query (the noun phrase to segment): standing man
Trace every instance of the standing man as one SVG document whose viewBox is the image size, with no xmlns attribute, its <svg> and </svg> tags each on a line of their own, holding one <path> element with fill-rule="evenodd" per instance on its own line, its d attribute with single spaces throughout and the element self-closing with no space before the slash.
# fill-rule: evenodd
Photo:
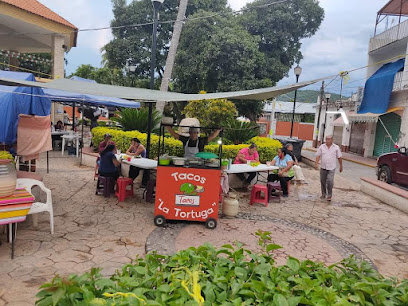
<svg viewBox="0 0 408 306">
<path fill-rule="evenodd" d="M 183 136 L 174 131 L 170 126 L 166 126 L 168 131 L 174 138 L 179 140 L 183 143 L 184 149 L 184 157 L 189 158 L 195 157 L 195 154 L 199 153 L 204 151 L 204 147 L 211 141 L 218 136 L 221 130 L 215 130 L 210 136 L 206 137 L 199 137 L 200 131 L 199 127 L 191 126 L 189 129 L 189 137 Z"/>
<path fill-rule="evenodd" d="M 326 142 L 320 146 L 316 154 L 315 168 L 318 169 L 319 160 L 321 163 L 320 176 L 321 188 L 322 194 L 321 199 L 327 199 L 327 201 L 331 201 L 332 197 L 332 191 L 334 183 L 334 177 L 337 164 L 336 160 L 338 159 L 340 167 L 340 172 L 344 171 L 343 170 L 342 161 L 342 155 L 339 147 L 335 144 L 333 144 L 333 138 L 330 134 L 326 138 Z"/>
</svg>

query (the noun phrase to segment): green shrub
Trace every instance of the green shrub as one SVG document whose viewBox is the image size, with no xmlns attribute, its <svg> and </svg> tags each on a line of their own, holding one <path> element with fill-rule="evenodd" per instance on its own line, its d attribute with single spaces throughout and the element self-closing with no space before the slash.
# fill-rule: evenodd
<svg viewBox="0 0 408 306">
<path fill-rule="evenodd" d="M 132 138 L 136 137 L 140 139 L 141 143 L 146 146 L 147 134 L 136 131 L 129 131 L 125 132 L 121 130 L 104 127 L 97 127 L 92 130 L 93 142 L 96 148 L 103 139 L 104 133 L 110 133 L 112 136 L 112 140 L 115 142 L 118 149 L 124 152 L 129 148 Z M 283 147 L 279 141 L 263 137 L 254 137 L 247 143 L 255 143 L 258 147 L 258 152 L 260 157 L 260 161 L 263 162 L 270 161 L 276 156 L 278 148 Z M 166 153 L 172 156 L 184 156 L 184 150 L 182 142 L 171 137 L 165 137 L 165 153 Z M 248 144 L 242 144 L 240 145 L 223 145 L 223 158 L 229 159 L 227 158 L 235 159 L 239 151 L 240 150 L 248 146 Z M 153 158 L 157 157 L 158 149 L 159 136 L 152 134 L 151 137 L 151 150 L 150 157 Z M 205 146 L 205 151 L 218 154 L 219 146 L 218 144 L 212 144 Z"/>
<path fill-rule="evenodd" d="M 282 247 L 271 243 L 270 232 L 257 232 L 258 242 L 262 250 L 256 253 L 243 248 L 243 244 L 225 245 L 218 249 L 208 244 L 196 248 L 192 247 L 170 256 L 153 253 L 146 255 L 144 259 L 138 258 L 133 262 L 124 266 L 109 278 L 102 277 L 98 268 L 92 268 L 90 272 L 80 275 L 71 275 L 66 278 L 57 275 L 51 282 L 43 285 L 37 295 L 36 305 L 197 305 L 273 305 L 277 306 L 292 305 L 408 305 L 408 280 L 400 282 L 383 277 L 366 262 L 350 257 L 330 266 L 308 260 L 300 261 L 289 256 L 285 265 L 276 266 L 273 251 Z"/>
<path fill-rule="evenodd" d="M 14 160 L 12 155 L 7 151 L 0 151 L 0 160 L 5 160 L 7 159 L 12 161 Z"/>
<path fill-rule="evenodd" d="M 280 141 L 273 139 L 269 139 L 271 138 L 257 136 L 253 138 L 248 141 L 248 144 L 254 143 L 257 145 L 258 149 L 259 157 L 261 162 L 271 161 L 277 154 L 278 149 L 283 147 Z"/>
<path fill-rule="evenodd" d="M 105 121 L 98 121 L 98 126 L 103 127 L 107 126 L 107 122 Z"/>
<path fill-rule="evenodd" d="M 111 119 L 115 121 L 120 124 L 124 131 L 133 131 L 135 130 L 146 133 L 148 129 L 148 107 L 137 109 L 125 108 L 120 111 L 116 112 L 116 117 Z M 158 111 L 154 109 L 152 115 L 152 131 L 155 133 L 159 132 L 159 128 L 161 120 L 161 117 Z"/>
<path fill-rule="evenodd" d="M 106 132 L 112 135 L 112 139 L 116 144 L 117 148 L 123 152 L 125 152 L 129 147 L 131 143 L 131 139 L 137 137 L 145 147 L 147 140 L 147 134 L 136 131 L 124 131 L 116 129 L 101 127 L 97 127 L 92 130 L 92 136 L 94 145 L 98 148 L 99 143 L 103 141 L 103 137 Z M 170 155 L 177 156 L 183 156 L 184 152 L 182 142 L 173 138 L 165 138 L 165 152 Z M 150 158 L 155 158 L 158 154 L 159 136 L 152 134 L 151 137 L 151 145 Z"/>
<path fill-rule="evenodd" d="M 232 145 L 223 145 L 222 150 L 223 148 L 223 158 L 228 158 L 235 159 L 239 151 L 243 148 L 248 147 L 250 143 L 256 143 L 259 156 L 261 162 L 265 163 L 267 161 L 271 161 L 277 154 L 278 149 L 282 147 L 282 145 L 279 141 L 265 137 L 261 137 L 257 136 L 258 137 L 251 138 L 248 142 L 248 144 Z M 205 147 L 205 151 L 212 152 L 218 155 L 218 145 L 208 145 Z"/>
<path fill-rule="evenodd" d="M 259 135 L 259 126 L 254 122 L 248 122 L 240 121 L 234 118 L 227 120 L 225 125 L 224 132 L 224 138 L 229 140 L 234 144 L 238 144 L 245 143 L 252 138 Z"/>
</svg>

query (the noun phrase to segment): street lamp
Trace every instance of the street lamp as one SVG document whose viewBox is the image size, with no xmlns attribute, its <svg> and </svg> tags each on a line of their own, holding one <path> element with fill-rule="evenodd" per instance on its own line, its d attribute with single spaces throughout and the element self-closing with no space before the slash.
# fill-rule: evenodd
<svg viewBox="0 0 408 306">
<path fill-rule="evenodd" d="M 154 20 L 152 34 L 152 42 L 151 55 L 150 78 L 150 89 L 154 89 L 154 77 L 156 62 L 156 52 L 157 34 L 157 30 L 159 15 L 159 10 L 160 6 L 165 0 L 152 0 L 153 9 L 154 13 Z M 146 157 L 149 158 L 150 146 L 151 139 L 152 117 L 152 108 L 153 106 L 151 101 L 148 106 L 148 119 L 147 144 Z"/>
<path fill-rule="evenodd" d="M 292 138 L 293 130 L 294 121 L 296 105 L 297 92 L 297 88 L 295 91 L 293 107 L 292 119 L 291 126 L 290 138 Z M 294 72 L 296 77 L 296 83 L 298 83 L 299 77 L 302 71 L 302 68 L 298 65 L 294 68 Z"/>
<path fill-rule="evenodd" d="M 329 99 L 331 98 L 331 94 L 329 93 L 327 93 L 325 94 L 326 102 L 325 119 L 324 124 L 324 128 L 323 130 L 321 143 L 323 143 L 324 139 L 324 138 L 326 127 L 327 116 L 328 108 Z"/>
<path fill-rule="evenodd" d="M 130 65 L 132 66 L 128 66 L 128 71 L 132 73 L 133 74 L 132 77 L 131 86 L 134 87 L 134 81 L 135 75 L 134 75 L 136 70 L 136 66 L 134 65 Z"/>
</svg>

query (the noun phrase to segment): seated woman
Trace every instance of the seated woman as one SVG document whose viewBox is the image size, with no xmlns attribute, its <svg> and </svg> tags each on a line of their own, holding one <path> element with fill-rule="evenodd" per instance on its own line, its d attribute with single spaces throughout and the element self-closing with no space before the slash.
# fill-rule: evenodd
<svg viewBox="0 0 408 306">
<path fill-rule="evenodd" d="M 126 152 L 127 155 L 136 156 L 140 156 L 144 158 L 146 157 L 146 151 L 144 146 L 143 146 L 138 138 L 134 138 L 131 140 L 131 144 L 130 146 Z"/>
<path fill-rule="evenodd" d="M 62 130 L 60 131 L 64 130 L 64 126 L 62 122 L 62 121 L 59 120 L 54 127 L 55 127 L 55 130 Z"/>
<path fill-rule="evenodd" d="M 117 160 L 115 155 L 113 152 L 115 148 L 114 144 L 109 144 L 100 154 L 99 176 L 100 175 L 106 177 L 112 177 L 116 180 L 119 176 L 119 171 L 118 167 L 120 166 L 120 162 Z"/>
<path fill-rule="evenodd" d="M 293 146 L 292 144 L 288 144 L 284 147 L 287 149 L 288 153 L 291 157 L 294 163 L 293 167 L 294 173 L 294 180 L 299 181 L 304 181 L 305 179 L 303 174 L 302 169 L 299 165 L 299 163 L 293 151 Z"/>
<path fill-rule="evenodd" d="M 278 166 L 280 170 L 274 170 L 273 173 L 268 176 L 268 182 L 279 181 L 283 192 L 283 197 L 288 197 L 288 191 L 287 184 L 294 176 L 294 172 L 292 168 L 293 166 L 293 161 L 291 157 L 285 148 L 278 149 L 278 154 L 271 163 L 271 165 Z"/>
<path fill-rule="evenodd" d="M 247 164 L 247 161 L 259 161 L 259 155 L 257 151 L 257 147 L 255 144 L 251 144 L 249 147 L 241 149 L 237 155 L 236 160 L 235 158 L 234 164 Z M 244 181 L 244 187 L 247 188 L 255 177 L 256 176 L 256 172 L 249 172 L 247 178 L 246 178 L 244 173 L 240 173 L 236 175 L 240 178 L 240 179 Z"/>
<path fill-rule="evenodd" d="M 138 138 L 134 138 L 131 140 L 131 144 L 130 146 L 126 152 L 127 155 L 136 156 L 140 156 L 144 158 L 146 157 L 146 151 L 144 146 L 143 146 Z M 129 171 L 129 177 L 133 179 L 134 181 L 139 174 L 141 169 L 137 167 L 131 165 Z M 142 183 L 142 184 L 147 183 L 145 177 Z"/>
</svg>

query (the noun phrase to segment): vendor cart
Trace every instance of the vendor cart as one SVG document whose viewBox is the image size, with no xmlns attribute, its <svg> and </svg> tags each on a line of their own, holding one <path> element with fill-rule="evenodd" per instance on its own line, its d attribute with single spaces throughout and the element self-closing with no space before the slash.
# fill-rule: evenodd
<svg viewBox="0 0 408 306">
<path fill-rule="evenodd" d="M 188 159 L 166 156 L 164 130 L 165 126 L 190 128 L 185 126 L 169 125 L 161 124 L 160 131 L 156 187 L 154 222 L 156 226 L 163 226 L 167 220 L 176 220 L 204 222 L 208 228 L 213 229 L 217 226 L 219 202 L 222 149 L 222 140 L 219 143 L 218 155 L 213 154 L 217 157 L 210 159 L 205 159 L 205 154 L 196 154 L 204 158 L 197 157 Z M 217 128 L 206 128 L 200 127 L 201 131 L 206 130 L 213 130 Z M 222 131 L 219 136 L 222 139 Z"/>
</svg>

